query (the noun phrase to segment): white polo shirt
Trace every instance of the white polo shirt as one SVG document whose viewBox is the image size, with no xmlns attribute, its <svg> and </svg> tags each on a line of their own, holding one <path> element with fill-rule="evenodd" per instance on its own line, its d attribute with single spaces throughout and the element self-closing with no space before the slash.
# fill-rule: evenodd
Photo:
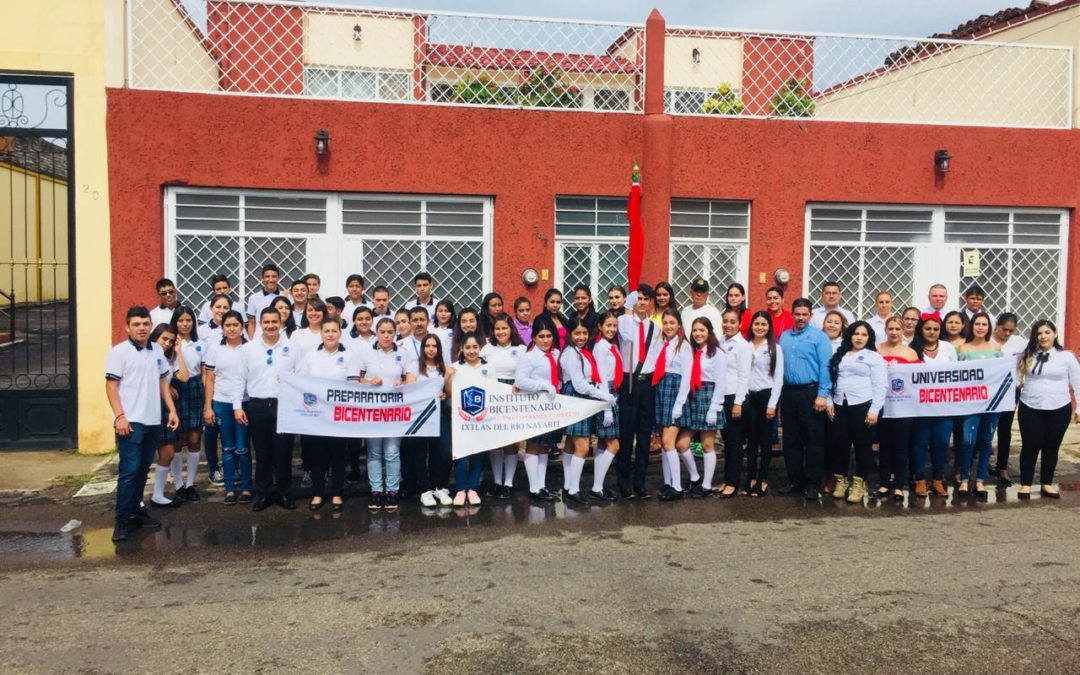
<svg viewBox="0 0 1080 675">
<path fill-rule="evenodd" d="M 251 294 L 247 302 L 247 317 L 255 319 L 257 324 L 259 315 L 264 308 L 269 307 L 275 297 L 280 295 L 285 296 L 285 292 L 279 287 L 276 292 L 267 293 L 264 288 L 261 287 Z"/>
<path fill-rule="evenodd" d="M 404 304 L 404 309 L 408 310 L 418 306 L 425 308 L 428 312 L 430 321 L 434 324 L 436 307 L 439 301 L 434 295 L 430 296 L 428 303 L 420 303 L 418 296 L 414 295 L 414 297 Z"/>
<path fill-rule="evenodd" d="M 326 351 L 321 343 L 316 349 L 306 354 L 299 366 L 299 373 L 306 375 L 340 381 L 353 380 L 358 380 L 362 369 L 362 363 L 358 352 L 347 349 L 344 345 L 339 344 L 337 351 Z"/>
<path fill-rule="evenodd" d="M 289 339 L 290 344 L 294 353 L 294 366 L 298 367 L 305 361 L 307 354 L 312 352 L 322 344 L 321 330 L 313 332 L 308 328 L 298 328 Z"/>
<path fill-rule="evenodd" d="M 521 355 L 526 352 L 527 347 L 523 345 L 513 345 L 501 346 L 489 343 L 483 346 L 480 351 L 480 356 L 487 361 L 496 379 L 512 381 L 515 377 L 517 363 Z"/>
<path fill-rule="evenodd" d="M 245 398 L 245 386 L 241 355 L 242 345 L 235 347 L 227 345 L 223 337 L 219 342 L 211 345 L 204 359 L 203 363 L 206 368 L 214 371 L 214 385 L 212 401 L 222 403 L 229 403 L 234 411 L 242 409 L 242 403 Z"/>
<path fill-rule="evenodd" d="M 377 376 L 383 380 L 384 385 L 392 385 L 404 380 L 406 373 L 418 374 L 418 365 L 416 360 L 412 358 L 408 350 L 395 345 L 393 349 L 385 351 L 377 346 L 364 354 L 360 370 L 366 380 Z"/>
<path fill-rule="evenodd" d="M 154 327 L 160 324 L 170 324 L 171 320 L 176 308 L 166 308 L 159 305 L 150 310 L 150 315 L 151 323 Z"/>
<path fill-rule="evenodd" d="M 200 376 L 205 349 L 205 345 L 203 341 L 195 341 L 181 340 L 179 345 L 182 358 L 187 369 L 190 377 L 195 378 Z"/>
<path fill-rule="evenodd" d="M 121 407 L 129 423 L 136 423 L 150 426 L 162 424 L 160 380 L 170 375 L 170 369 L 161 347 L 154 343 L 149 343 L 144 347 L 139 346 L 129 338 L 113 347 L 107 356 L 105 364 L 105 379 L 119 381 L 119 394 Z"/>
<path fill-rule="evenodd" d="M 691 305 L 684 306 L 681 311 L 681 318 L 684 334 L 689 337 L 691 331 L 693 322 L 695 319 L 703 317 L 709 319 L 713 326 L 714 331 L 719 332 L 722 326 L 722 314 L 717 307 L 708 302 L 699 308 L 695 308 Z"/>
<path fill-rule="evenodd" d="M 242 369 L 247 396 L 251 398 L 269 399 L 278 397 L 280 374 L 284 372 L 291 372 L 295 371 L 294 352 L 287 339 L 280 334 L 275 345 L 267 345 L 262 339 L 254 340 L 245 344 L 240 350 Z"/>
</svg>

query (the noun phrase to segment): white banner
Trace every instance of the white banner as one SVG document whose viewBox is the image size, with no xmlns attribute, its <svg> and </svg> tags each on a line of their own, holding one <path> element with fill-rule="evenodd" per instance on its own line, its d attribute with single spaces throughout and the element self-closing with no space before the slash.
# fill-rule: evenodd
<svg viewBox="0 0 1080 675">
<path fill-rule="evenodd" d="M 369 385 L 290 374 L 281 374 L 279 394 L 277 432 L 336 437 L 371 438 L 397 438 L 409 436 L 438 436 L 440 432 L 439 395 L 444 381 L 440 378 L 420 378 L 416 383 L 395 387 Z"/>
<path fill-rule="evenodd" d="M 459 374 L 454 377 L 451 415 L 453 455 L 455 459 L 505 446 L 552 431 L 563 428 L 604 410 L 608 405 L 603 401 L 559 395 L 550 398 L 546 393 L 514 392 L 512 386 L 490 379 Z"/>
<path fill-rule="evenodd" d="M 981 413 L 1010 411 L 1015 407 L 1016 369 L 1016 358 L 1003 357 L 963 362 L 945 363 L 898 364 L 888 368 L 888 385 L 884 410 L 885 417 L 926 417 L 963 416 Z"/>
</svg>

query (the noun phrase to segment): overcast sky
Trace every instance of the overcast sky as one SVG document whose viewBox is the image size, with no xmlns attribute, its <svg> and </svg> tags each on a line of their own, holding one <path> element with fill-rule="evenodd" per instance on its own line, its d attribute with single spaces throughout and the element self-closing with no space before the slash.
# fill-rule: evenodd
<svg viewBox="0 0 1080 675">
<path fill-rule="evenodd" d="M 669 24 L 710 27 L 768 29 L 896 35 L 921 37 L 954 29 L 957 25 L 981 14 L 991 14 L 1008 7 L 1028 5 L 1030 0 L 879 0 L 703 0 L 547 0 L 541 3 L 510 2 L 495 0 L 418 0 L 414 2 L 397 2 L 381 0 L 336 0 L 336 3 L 416 9 L 489 13 L 547 17 L 643 22 L 653 7 L 659 8 Z"/>
</svg>

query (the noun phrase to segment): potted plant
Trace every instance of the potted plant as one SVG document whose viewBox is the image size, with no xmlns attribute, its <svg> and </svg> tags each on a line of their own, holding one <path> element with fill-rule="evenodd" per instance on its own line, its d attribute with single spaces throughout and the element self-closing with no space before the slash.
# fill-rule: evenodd
<svg viewBox="0 0 1080 675">
<path fill-rule="evenodd" d="M 706 98 L 700 108 L 700 112 L 707 114 L 728 115 L 738 115 L 743 111 L 744 105 L 735 93 L 727 83 L 722 83 L 717 87 L 716 91 Z"/>
<path fill-rule="evenodd" d="M 806 91 L 808 84 L 804 80 L 792 79 L 786 82 L 771 100 L 771 108 L 774 115 L 784 117 L 810 117 L 814 114 L 815 104 Z"/>
</svg>

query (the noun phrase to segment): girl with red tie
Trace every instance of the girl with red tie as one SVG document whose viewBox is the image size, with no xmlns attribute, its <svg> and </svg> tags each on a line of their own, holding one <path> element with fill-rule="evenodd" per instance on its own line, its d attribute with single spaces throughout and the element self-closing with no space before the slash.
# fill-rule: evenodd
<svg viewBox="0 0 1080 675">
<path fill-rule="evenodd" d="M 620 426 L 618 406 L 614 405 L 611 409 L 600 412 L 596 418 L 595 432 L 598 439 L 598 444 L 593 466 L 593 485 L 588 497 L 601 502 L 611 502 L 616 500 L 615 493 L 604 487 L 605 477 L 619 450 L 619 440 Z M 618 344 L 618 323 L 617 314 L 613 311 L 608 311 L 601 314 L 598 319 L 598 335 L 592 351 L 601 379 L 608 387 L 608 392 L 617 397 L 623 378 L 623 366 Z"/>
<path fill-rule="evenodd" d="M 587 346 L 590 340 L 590 331 L 585 319 L 572 314 L 566 323 L 568 343 L 559 358 L 562 385 L 561 394 L 604 401 L 613 406 L 616 402 L 616 396 L 610 392 L 608 384 L 602 380 L 597 363 Z M 595 417 L 589 417 L 565 428 L 566 440 L 562 455 L 564 472 L 563 501 L 587 506 L 589 500 L 580 490 L 580 482 L 586 456 L 589 452 L 589 440 L 594 431 Z M 611 425 L 614 417 L 610 417 L 605 420 Z"/>
<path fill-rule="evenodd" d="M 556 327 L 548 316 L 540 315 L 533 326 L 532 341 L 529 350 L 519 358 L 515 371 L 515 389 L 528 392 L 543 392 L 553 399 L 557 393 L 559 384 L 558 351 L 554 346 Z M 548 502 L 555 501 L 555 496 L 546 488 L 546 473 L 548 461 L 548 448 L 556 443 L 562 434 L 560 429 L 528 439 L 524 461 L 529 482 L 530 497 L 535 500 Z"/>
<path fill-rule="evenodd" d="M 677 450 L 689 459 L 688 466 L 692 483 L 697 480 L 697 472 L 689 446 L 690 436 L 680 434 L 680 429 L 672 414 L 679 392 L 685 388 L 685 381 L 689 374 L 691 362 L 691 347 L 681 333 L 681 316 L 676 310 L 666 310 L 661 317 L 661 327 L 663 339 L 652 378 L 655 389 L 655 421 L 661 435 L 661 456 L 665 486 L 660 494 L 661 498 L 669 501 L 682 498 L 681 472 Z"/>
</svg>

